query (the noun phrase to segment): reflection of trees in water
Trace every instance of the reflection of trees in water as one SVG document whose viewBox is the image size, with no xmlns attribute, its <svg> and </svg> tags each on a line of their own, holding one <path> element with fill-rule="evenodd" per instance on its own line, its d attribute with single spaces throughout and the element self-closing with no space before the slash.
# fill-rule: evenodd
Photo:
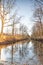
<svg viewBox="0 0 43 65">
<path fill-rule="evenodd" d="M 17 42 L 14 46 L 13 43 L 10 47 L 6 47 L 5 50 L 5 54 L 8 54 L 6 53 L 10 54 L 11 57 L 8 57 L 7 60 L 8 62 L 8 60 L 11 61 L 12 64 L 14 60 L 13 61 L 14 57 L 14 55 L 16 52 L 20 52 L 19 53 L 20 58 L 24 58 L 27 54 L 27 50 L 28 44 L 29 41 L 22 41 L 24 42 L 19 42 L 19 45 Z"/>
<path fill-rule="evenodd" d="M 7 58 L 11 60 L 11 63 L 13 63 L 14 54 L 18 49 L 18 45 L 17 44 L 15 45 L 12 44 L 11 46 L 6 48 L 5 50 L 5 54 L 9 53 L 11 57 L 12 58 Z"/>
<path fill-rule="evenodd" d="M 42 42 L 34 41 L 33 40 L 34 46 L 34 50 L 36 54 L 37 55 L 38 55 L 40 61 L 43 65 L 43 43 Z"/>
<path fill-rule="evenodd" d="M 36 54 L 41 55 L 39 54 L 43 54 L 43 43 L 42 42 L 34 41 L 33 41 L 35 50 L 36 52 Z"/>
<path fill-rule="evenodd" d="M 8 47 L 6 48 L 6 52 L 9 53 L 11 55 L 10 61 L 11 60 L 11 64 L 13 61 L 19 61 L 20 60 L 20 63 L 21 61 L 23 62 L 22 60 L 26 59 L 26 57 L 28 57 L 28 55 L 32 57 L 29 57 L 29 60 L 32 60 L 32 61 L 35 60 L 36 61 L 39 58 L 39 61 L 42 63 L 43 62 L 43 56 L 42 55 L 43 55 L 43 43 L 34 41 L 31 42 L 34 45 L 34 51 L 35 51 L 35 54 L 36 56 L 34 56 L 34 54 L 33 54 L 33 57 L 31 53 L 30 54 L 28 54 L 28 50 L 30 50 L 31 51 L 32 47 L 31 48 L 29 48 L 29 42 L 28 41 L 25 41 L 25 42 L 19 42 L 14 45 L 13 45 L 13 50 L 12 50 L 12 45 L 11 45 L 11 49 L 9 48 Z M 14 56 L 15 54 L 17 52 L 18 55 L 17 58 L 16 58 L 16 56 Z M 39 57 L 35 59 L 36 56 Z M 18 59 L 18 56 L 19 56 L 19 59 Z M 16 58 L 15 60 L 13 59 Z M 26 61 L 28 60 L 28 58 L 27 59 Z M 18 43 L 20 43 L 18 44 Z M 33 51 L 32 52 L 33 53 Z M 14 52 L 12 53 L 12 52 Z M 19 52 L 19 54 L 18 53 Z M 31 58 L 33 58 L 31 59 Z M 13 56 L 13 57 L 12 56 Z M 17 60 L 16 59 L 17 59 Z M 38 62 L 38 61 L 37 61 Z"/>
<path fill-rule="evenodd" d="M 28 42 L 25 43 L 27 44 L 22 44 L 21 46 L 23 47 L 19 47 L 19 54 L 21 58 L 24 58 L 27 54 Z"/>
</svg>

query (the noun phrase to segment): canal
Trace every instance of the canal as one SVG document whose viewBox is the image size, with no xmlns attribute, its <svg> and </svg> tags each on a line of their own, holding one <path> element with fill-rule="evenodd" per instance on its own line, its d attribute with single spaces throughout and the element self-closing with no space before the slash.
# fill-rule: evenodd
<svg viewBox="0 0 43 65">
<path fill-rule="evenodd" d="M 4 63 L 10 65 L 12 65 L 12 63 L 15 65 L 43 65 L 43 42 L 34 41 L 30 40 L 32 41 L 26 40 L 28 41 L 22 41 L 14 43 L 16 44 L 12 44 L 8 46 L 6 46 L 6 47 L 1 49 L 0 58 L 0 63 Z M 12 49 L 13 49 L 13 50 L 12 51 Z"/>
</svg>

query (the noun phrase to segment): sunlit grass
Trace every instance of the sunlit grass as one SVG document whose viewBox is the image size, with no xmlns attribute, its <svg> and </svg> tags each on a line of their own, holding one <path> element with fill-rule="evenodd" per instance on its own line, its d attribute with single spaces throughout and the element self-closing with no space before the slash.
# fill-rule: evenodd
<svg viewBox="0 0 43 65">
<path fill-rule="evenodd" d="M 26 38 L 26 35 L 17 34 L 15 35 L 10 35 L 4 34 L 0 34 L 0 42 L 4 42 L 9 40 L 9 41 L 14 39 L 17 40 L 23 39 Z"/>
</svg>

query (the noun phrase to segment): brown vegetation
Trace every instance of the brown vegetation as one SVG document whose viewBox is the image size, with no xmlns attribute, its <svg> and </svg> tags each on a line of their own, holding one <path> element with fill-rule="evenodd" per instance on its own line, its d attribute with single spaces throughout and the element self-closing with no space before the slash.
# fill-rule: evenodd
<svg viewBox="0 0 43 65">
<path fill-rule="evenodd" d="M 34 15 L 34 21 L 35 23 L 32 29 L 33 30 L 32 33 L 31 37 L 38 39 L 43 39 L 43 5 L 41 1 L 37 0 L 36 2 L 35 0 L 35 4 L 38 4 L 34 6 L 37 8 L 35 8 Z"/>
</svg>

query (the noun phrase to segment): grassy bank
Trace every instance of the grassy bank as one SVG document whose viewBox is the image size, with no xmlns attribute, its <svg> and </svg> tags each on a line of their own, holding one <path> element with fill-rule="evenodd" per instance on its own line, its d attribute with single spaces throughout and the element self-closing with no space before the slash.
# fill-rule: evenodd
<svg viewBox="0 0 43 65">
<path fill-rule="evenodd" d="M 13 42 L 14 44 L 14 42 L 24 40 L 29 39 L 29 36 L 25 35 L 15 34 L 17 35 L 10 35 L 4 34 L 0 34 L 0 44 L 8 44 Z"/>
</svg>

